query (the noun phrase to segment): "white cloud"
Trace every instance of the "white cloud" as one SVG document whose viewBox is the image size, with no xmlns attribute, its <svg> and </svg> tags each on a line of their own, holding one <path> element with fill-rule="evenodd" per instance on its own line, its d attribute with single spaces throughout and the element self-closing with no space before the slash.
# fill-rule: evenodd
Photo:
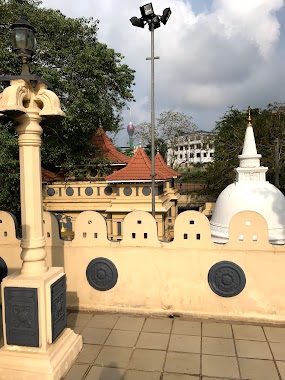
<svg viewBox="0 0 285 380">
<path fill-rule="evenodd" d="M 155 63 L 155 91 L 156 113 L 170 109 L 179 110 L 195 116 L 195 122 L 199 128 L 210 129 L 214 127 L 217 115 L 222 115 L 231 104 L 245 108 L 249 105 L 264 106 L 270 101 L 283 100 L 284 79 L 282 65 L 284 52 L 277 49 L 281 31 L 277 13 L 284 5 L 284 0 L 213 0 L 210 8 L 208 0 L 199 0 L 205 3 L 202 14 L 192 7 L 191 1 L 175 0 L 153 0 L 154 11 L 160 14 L 167 5 L 171 8 L 172 14 L 167 25 L 155 30 L 155 54 L 161 57 Z M 124 55 L 126 63 L 136 70 L 136 85 L 134 91 L 136 102 L 131 104 L 133 124 L 150 120 L 150 62 L 144 59 L 150 55 L 150 34 L 148 30 L 133 27 L 129 21 L 130 17 L 140 15 L 139 6 L 145 3 L 137 0 L 82 0 L 78 2 L 68 2 L 64 0 L 44 0 L 42 5 L 59 9 L 65 14 L 72 17 L 91 16 L 100 20 L 99 39 Z M 125 126 L 129 121 L 129 114 L 124 112 Z M 125 136 L 120 143 L 125 144 Z"/>
</svg>

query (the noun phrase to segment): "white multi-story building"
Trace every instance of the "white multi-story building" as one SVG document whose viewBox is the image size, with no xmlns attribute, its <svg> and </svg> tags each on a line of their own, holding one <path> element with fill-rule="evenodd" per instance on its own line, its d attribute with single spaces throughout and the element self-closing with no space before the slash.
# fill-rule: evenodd
<svg viewBox="0 0 285 380">
<path fill-rule="evenodd" d="M 214 151 L 214 139 L 215 135 L 213 132 L 201 131 L 202 130 L 178 137 L 174 144 L 169 142 L 168 141 L 167 162 L 168 166 L 189 166 L 193 164 L 203 164 L 208 163 L 213 161 Z"/>
</svg>

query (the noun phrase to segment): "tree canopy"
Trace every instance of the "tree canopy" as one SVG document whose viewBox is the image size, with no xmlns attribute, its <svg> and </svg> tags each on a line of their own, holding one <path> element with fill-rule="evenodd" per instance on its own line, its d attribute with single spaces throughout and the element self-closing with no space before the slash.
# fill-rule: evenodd
<svg viewBox="0 0 285 380">
<path fill-rule="evenodd" d="M 190 133 L 194 131 L 196 127 L 192 120 L 192 117 L 181 112 L 168 110 L 170 111 L 161 112 L 156 121 L 155 136 L 155 143 L 156 147 L 164 158 L 166 158 L 167 149 L 171 147 L 172 151 L 176 147 L 179 137 Z M 135 128 L 135 136 L 138 142 L 140 142 L 146 146 L 146 152 L 150 154 L 151 138 L 151 123 L 145 122 L 138 124 Z M 174 154 L 173 159 L 170 164 L 173 165 L 174 161 Z"/>
<path fill-rule="evenodd" d="M 216 134 L 214 145 L 215 151 L 213 163 L 209 164 L 206 170 L 206 193 L 218 196 L 223 189 L 235 180 L 235 173 L 234 168 L 239 166 L 238 156 L 242 151 L 245 132 L 248 122 L 248 114 L 247 110 L 239 110 L 231 106 L 229 109 L 216 124 L 214 131 Z M 285 192 L 285 165 L 284 161 L 285 155 L 284 137 L 285 125 L 285 110 L 283 104 L 275 103 L 269 105 L 264 109 L 260 108 L 252 109 L 251 114 L 257 149 L 257 152 L 262 155 L 261 165 L 268 167 L 267 180 L 279 187 L 281 191 Z"/>
<path fill-rule="evenodd" d="M 81 18 L 75 19 L 64 16 L 59 10 L 40 8 L 41 1 L 31 0 L 8 0 L 0 2 L 0 75 L 19 74 L 21 70 L 18 60 L 11 51 L 9 26 L 18 19 L 21 14 L 25 14 L 29 22 L 35 27 L 38 48 L 29 69 L 42 77 L 53 85 L 53 90 L 59 97 L 66 116 L 60 124 L 49 125 L 42 121 L 43 129 L 42 162 L 44 167 L 51 169 L 60 166 L 65 169 L 90 165 L 96 157 L 91 141 L 92 136 L 100 124 L 106 131 L 115 131 L 120 128 L 121 120 L 121 112 L 129 101 L 133 100 L 132 87 L 134 79 L 134 71 L 123 63 L 123 56 L 111 49 L 105 44 L 99 42 L 97 36 L 99 21 L 91 18 Z M 6 141 L 6 147 L 1 144 L 0 169 L 0 209 L 11 209 L 11 203 L 6 202 L 9 186 L 5 191 L 3 183 L 14 180 L 14 176 L 18 176 L 18 165 L 11 166 L 9 178 L 2 178 L 9 159 L 14 156 L 18 145 L 7 141 L 11 139 L 16 139 L 14 128 L 9 124 L 3 125 L 2 121 L 1 132 L 1 142 Z M 16 181 L 10 192 L 16 191 Z M 0 92 L 4 89 L 1 85 Z"/>
</svg>

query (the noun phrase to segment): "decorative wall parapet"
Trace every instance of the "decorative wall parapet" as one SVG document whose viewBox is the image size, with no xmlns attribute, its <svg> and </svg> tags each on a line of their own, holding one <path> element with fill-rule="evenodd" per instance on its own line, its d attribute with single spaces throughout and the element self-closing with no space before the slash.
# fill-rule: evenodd
<svg viewBox="0 0 285 380">
<path fill-rule="evenodd" d="M 242 321 L 260 321 L 278 323 L 285 323 L 285 307 L 282 295 L 285 284 L 284 270 L 285 264 L 285 246 L 272 245 L 268 241 L 268 229 L 266 221 L 260 214 L 249 211 L 240 212 L 233 217 L 229 227 L 230 231 L 228 244 L 217 244 L 212 242 L 209 222 L 203 214 L 195 211 L 185 211 L 175 219 L 174 240 L 170 243 L 158 241 L 155 221 L 148 212 L 135 211 L 127 215 L 124 221 L 124 236 L 121 242 L 107 240 L 106 220 L 97 212 L 87 211 L 80 214 L 76 221 L 74 241 L 64 241 L 60 239 L 57 219 L 51 214 L 44 212 L 44 235 L 47 241 L 47 263 L 64 267 L 67 279 L 67 306 L 76 309 L 140 313 L 192 315 L 196 317 L 215 318 Z M 1 232 L 2 226 L 10 236 L 15 236 L 15 227 L 9 214 L 1 212 L 2 224 L 0 224 L 0 256 L 6 263 L 10 272 L 18 269 L 21 264 L 19 242 L 14 238 L 9 245 L 5 244 L 5 238 Z"/>
</svg>

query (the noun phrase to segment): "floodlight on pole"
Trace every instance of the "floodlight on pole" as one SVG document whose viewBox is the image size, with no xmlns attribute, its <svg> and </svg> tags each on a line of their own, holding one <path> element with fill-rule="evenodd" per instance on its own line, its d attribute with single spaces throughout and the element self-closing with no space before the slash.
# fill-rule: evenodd
<svg viewBox="0 0 285 380">
<path fill-rule="evenodd" d="M 155 120 L 154 97 L 154 60 L 158 58 L 154 56 L 154 30 L 160 27 L 160 23 L 166 24 L 171 14 L 170 8 L 166 8 L 163 12 L 162 16 L 155 15 L 152 4 L 151 2 L 140 7 L 142 17 L 139 19 L 136 17 L 132 17 L 130 20 L 133 26 L 140 27 L 144 27 L 147 23 L 151 32 L 151 58 L 150 56 L 151 64 L 151 171 L 152 193 L 152 215 L 155 219 L 155 154 Z"/>
</svg>

